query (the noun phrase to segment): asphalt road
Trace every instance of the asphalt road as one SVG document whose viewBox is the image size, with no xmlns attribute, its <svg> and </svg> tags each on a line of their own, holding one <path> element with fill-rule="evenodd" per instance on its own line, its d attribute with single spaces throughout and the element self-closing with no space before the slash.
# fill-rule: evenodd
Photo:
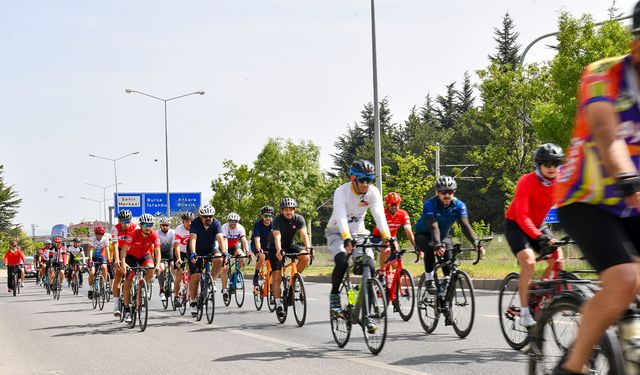
<svg viewBox="0 0 640 375">
<path fill-rule="evenodd" d="M 208 325 L 205 318 L 199 322 L 188 316 L 180 316 L 177 312 L 164 310 L 157 295 L 157 281 L 151 303 L 147 330 L 130 329 L 112 316 L 109 304 L 104 311 L 93 310 L 85 288 L 79 296 L 72 295 L 70 289 L 65 287 L 59 300 L 55 301 L 29 279 L 19 296 L 13 297 L 6 293 L 6 279 L 2 278 L 0 294 L 0 374 L 150 374 L 184 373 L 189 374 L 208 374 L 223 371 L 239 374 L 272 372 L 310 374 L 332 374 L 360 372 L 370 374 L 484 374 L 489 375 L 526 373 L 526 354 L 509 349 L 501 334 L 496 314 L 497 292 L 476 290 L 476 318 L 473 330 L 466 339 L 459 339 L 451 327 L 445 327 L 442 320 L 433 335 L 425 334 L 415 313 L 409 322 L 403 322 L 391 308 L 387 341 L 382 352 L 376 356 L 370 354 L 364 343 L 361 329 L 355 326 L 349 344 L 342 350 L 335 345 L 328 320 L 328 294 L 330 287 L 326 284 L 307 283 L 309 309 L 305 327 L 298 328 L 291 313 L 284 324 L 278 324 L 275 315 L 268 312 L 265 307 L 257 312 L 248 293 L 243 307 L 224 307 L 219 292 L 217 296 L 214 324 Z"/>
</svg>

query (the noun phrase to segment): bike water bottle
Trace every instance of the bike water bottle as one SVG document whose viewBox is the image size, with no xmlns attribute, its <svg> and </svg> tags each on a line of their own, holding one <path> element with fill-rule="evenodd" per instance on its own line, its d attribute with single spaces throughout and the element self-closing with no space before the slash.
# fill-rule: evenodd
<svg viewBox="0 0 640 375">
<path fill-rule="evenodd" d="M 356 301 L 354 289 L 349 289 L 347 293 L 348 299 L 349 306 L 350 305 L 355 305 L 356 303 Z"/>
<path fill-rule="evenodd" d="M 640 374 L 640 315 L 635 311 L 628 309 L 619 322 L 619 332 L 621 345 L 625 362 L 625 373 L 628 375 L 636 375 Z"/>
</svg>

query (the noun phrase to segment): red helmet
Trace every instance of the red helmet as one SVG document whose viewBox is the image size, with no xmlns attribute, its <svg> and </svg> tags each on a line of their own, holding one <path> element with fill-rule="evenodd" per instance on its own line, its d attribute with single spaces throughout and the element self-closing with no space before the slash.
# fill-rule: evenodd
<svg viewBox="0 0 640 375">
<path fill-rule="evenodd" d="M 55 237 L 53 241 L 55 243 L 61 243 L 62 241 L 61 237 Z"/>
<path fill-rule="evenodd" d="M 94 233 L 97 235 L 104 235 L 106 233 L 105 228 L 101 226 L 97 226 L 96 228 L 95 226 Z"/>
<path fill-rule="evenodd" d="M 398 193 L 394 192 L 389 192 L 385 197 L 385 204 L 388 206 L 395 205 L 399 206 L 402 201 L 401 197 Z"/>
</svg>

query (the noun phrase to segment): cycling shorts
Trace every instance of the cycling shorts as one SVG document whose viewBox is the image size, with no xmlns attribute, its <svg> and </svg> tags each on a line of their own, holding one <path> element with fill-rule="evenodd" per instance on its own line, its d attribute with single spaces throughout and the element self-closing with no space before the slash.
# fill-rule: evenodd
<svg viewBox="0 0 640 375">
<path fill-rule="evenodd" d="M 595 269 L 599 273 L 613 266 L 633 262 L 632 256 L 638 256 L 640 248 L 640 216 L 625 218 L 619 218 L 593 205 L 582 203 L 576 203 L 558 208 L 559 219 L 562 225 L 571 238 L 575 240 L 587 260 Z"/>
<path fill-rule="evenodd" d="M 268 249 L 267 256 L 272 268 L 272 272 L 275 271 L 281 270 L 284 262 L 285 258 L 281 261 L 276 257 L 276 249 Z M 292 244 L 289 248 L 283 249 L 285 253 L 299 253 L 306 249 L 301 246 L 296 244 Z"/>
<path fill-rule="evenodd" d="M 95 256 L 93 257 L 92 258 L 92 262 L 97 263 L 107 263 L 106 257 L 102 256 Z"/>
<path fill-rule="evenodd" d="M 151 254 L 147 253 L 141 258 L 136 257 L 128 254 L 127 255 L 125 259 L 125 263 L 130 267 L 153 267 L 154 265 L 153 258 L 152 260 Z"/>
<path fill-rule="evenodd" d="M 165 259 L 169 261 L 173 261 L 174 259 L 174 254 L 173 249 L 170 250 L 165 252 L 161 251 L 161 259 Z"/>
<path fill-rule="evenodd" d="M 508 219 L 505 220 L 504 229 L 505 237 L 510 247 L 513 254 L 515 255 L 519 252 L 525 249 L 531 249 L 540 254 L 541 249 L 537 240 L 528 236 L 515 221 Z M 546 237 L 552 238 L 553 236 L 547 225 L 543 225 L 540 229 Z"/>
<path fill-rule="evenodd" d="M 205 266 L 210 267 L 211 267 L 211 263 L 213 259 L 208 262 L 207 263 L 205 259 L 197 259 L 195 264 L 190 261 L 187 260 L 189 265 L 189 271 L 191 275 L 197 274 L 201 274 L 204 270 Z M 219 252 L 217 252 L 213 255 L 218 256 L 222 254 Z"/>
</svg>

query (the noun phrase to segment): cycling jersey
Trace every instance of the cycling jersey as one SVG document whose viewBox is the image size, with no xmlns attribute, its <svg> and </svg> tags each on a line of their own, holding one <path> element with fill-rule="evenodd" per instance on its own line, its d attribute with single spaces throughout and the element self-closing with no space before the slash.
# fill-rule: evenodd
<svg viewBox="0 0 640 375">
<path fill-rule="evenodd" d="M 228 249 L 232 249 L 236 247 L 241 237 L 246 237 L 245 228 L 241 224 L 237 223 L 235 228 L 230 228 L 229 223 L 225 223 L 222 227 L 222 232 L 224 236 L 227 240 L 228 245 Z"/>
<path fill-rule="evenodd" d="M 83 248 L 80 246 L 77 247 L 71 246 L 67 248 L 67 252 L 74 258 L 83 251 Z"/>
<path fill-rule="evenodd" d="M 200 216 L 191 222 L 190 233 L 196 234 L 197 236 L 195 247 L 196 247 L 196 254 L 200 256 L 211 255 L 214 251 L 217 242 L 216 239 L 217 234 L 222 232 L 221 224 L 218 220 L 214 218 L 211 225 L 205 229 Z"/>
<path fill-rule="evenodd" d="M 169 229 L 166 234 L 160 229 L 156 231 L 159 237 L 161 249 L 161 253 L 163 257 L 172 258 L 172 251 L 173 245 L 175 238 L 175 232 L 173 229 Z"/>
<path fill-rule="evenodd" d="M 426 219 L 434 219 L 437 221 L 440 232 L 441 239 L 446 237 L 449 233 L 452 226 L 459 219 L 468 217 L 467 206 L 460 200 L 454 197 L 449 206 L 445 207 L 437 196 L 435 196 L 424 202 L 422 215 L 417 222 L 416 227 L 416 232 L 419 233 L 431 234 L 431 227 Z"/>
<path fill-rule="evenodd" d="M 370 185 L 366 194 L 361 194 L 355 191 L 352 182 L 348 182 L 338 187 L 334 193 L 333 204 L 333 211 L 327 225 L 326 234 L 339 233 L 343 239 L 352 238 L 354 234 L 367 234 L 364 221 L 367 210 L 371 208 L 371 213 L 377 226 L 381 232 L 382 238 L 387 238 L 391 237 L 387 223 L 385 219 L 381 195 L 376 186 Z"/>
<path fill-rule="evenodd" d="M 260 250 L 264 250 L 268 248 L 269 235 L 272 229 L 272 225 L 271 221 L 268 226 L 264 225 L 263 219 L 259 219 L 261 220 L 256 221 L 253 227 L 251 238 L 251 248 L 255 251 L 254 239 L 259 236 L 260 240 Z"/>
<path fill-rule="evenodd" d="M 267 248 L 272 252 L 276 249 L 273 235 L 273 231 L 279 231 L 281 235 L 280 242 L 280 249 L 286 249 L 292 246 L 295 238 L 296 231 L 306 227 L 305 220 L 303 216 L 296 214 L 290 219 L 285 218 L 284 215 L 280 214 L 273 219 L 272 224 L 272 231 L 269 236 L 269 240 Z"/>
<path fill-rule="evenodd" d="M 47 261 L 49 260 L 49 248 L 45 248 L 47 247 L 44 248 L 40 250 L 40 254 L 41 260 L 46 262 Z"/>
<path fill-rule="evenodd" d="M 118 249 L 121 249 L 125 244 L 128 239 L 135 230 L 140 228 L 138 226 L 130 222 L 127 227 L 123 228 L 119 223 L 114 226 L 112 232 L 111 240 L 113 243 L 117 242 Z"/>
<path fill-rule="evenodd" d="M 160 242 L 158 234 L 152 230 L 149 235 L 145 236 L 142 232 L 142 229 L 136 229 L 128 238 L 125 244 L 129 246 L 127 253 L 128 256 L 134 257 L 139 259 L 143 258 L 147 254 L 153 255 L 152 251 L 160 248 Z"/>
<path fill-rule="evenodd" d="M 411 228 L 411 224 L 409 215 L 406 210 L 401 209 L 397 209 L 396 215 L 392 215 L 387 208 L 385 208 L 385 217 L 392 237 L 396 237 L 398 231 L 400 227 Z M 380 238 L 380 232 L 376 226 L 372 231 L 372 235 L 376 237 Z"/>
<path fill-rule="evenodd" d="M 99 261 L 96 259 L 100 259 L 104 262 L 107 256 L 107 250 L 109 242 L 104 236 L 100 241 L 94 237 L 89 244 L 89 252 L 91 256 L 94 261 Z"/>
<path fill-rule="evenodd" d="M 179 244 L 179 251 L 182 253 L 186 253 L 190 235 L 189 230 L 186 229 L 183 224 L 180 224 L 175 230 L 174 244 Z"/>
<path fill-rule="evenodd" d="M 587 66 L 583 72 L 579 86 L 578 99 L 579 106 L 574 129 L 564 165 L 560 170 L 555 195 L 560 207 L 580 202 L 596 206 L 618 217 L 628 217 L 640 215 L 637 210 L 626 205 L 615 184 L 616 180 L 605 168 L 593 138 L 592 130 L 584 109 L 586 105 L 599 101 L 610 102 L 614 105 L 620 120 L 617 131 L 617 139 L 625 139 L 632 162 L 637 168 L 640 164 L 640 92 L 637 74 L 630 55 L 599 60 Z"/>
<path fill-rule="evenodd" d="M 25 262 L 25 258 L 24 254 L 20 248 L 18 247 L 16 251 L 7 251 L 7 252 L 4 257 L 3 261 L 4 265 L 15 266 L 26 263 Z"/>
<path fill-rule="evenodd" d="M 553 204 L 553 185 L 547 186 L 543 185 L 536 173 L 532 172 L 524 175 L 520 178 L 516 186 L 513 200 L 505 214 L 506 218 L 515 222 L 530 238 L 535 239 L 543 234 L 539 228 L 543 223 L 549 211 Z"/>
<path fill-rule="evenodd" d="M 49 252 L 50 258 L 53 262 L 64 263 L 65 266 L 66 264 L 66 251 L 65 247 L 61 246 L 60 248 L 56 248 L 54 245 L 53 249 L 52 247 Z"/>
</svg>

